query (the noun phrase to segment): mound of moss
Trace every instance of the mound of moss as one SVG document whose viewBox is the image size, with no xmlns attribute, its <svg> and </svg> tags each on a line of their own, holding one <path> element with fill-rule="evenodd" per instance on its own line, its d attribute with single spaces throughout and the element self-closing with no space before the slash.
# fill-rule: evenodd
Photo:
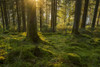
<svg viewBox="0 0 100 67">
<path fill-rule="evenodd" d="M 68 58 L 70 62 L 74 64 L 74 65 L 81 66 L 81 60 L 80 56 L 74 53 L 68 53 L 67 56 L 68 54 Z"/>
<path fill-rule="evenodd" d="M 65 54 L 65 53 L 62 55 L 61 55 L 60 59 L 61 57 L 60 61 L 61 63 L 66 65 L 70 67 L 72 66 L 73 67 L 73 66 L 76 67 L 82 67 L 82 62 L 81 64 L 82 59 L 81 58 L 78 54 L 74 53 L 69 53 Z"/>
<path fill-rule="evenodd" d="M 19 60 L 19 59 L 27 62 L 31 62 L 35 63 L 35 62 L 38 58 L 51 57 L 53 56 L 51 52 L 48 51 L 37 47 L 31 48 L 27 48 L 23 47 L 25 48 L 18 48 L 11 51 L 10 52 L 9 54 L 8 52 L 7 61 L 7 62 L 14 63 Z"/>
<path fill-rule="evenodd" d="M 6 38 L 4 36 L 0 36 L 0 40 L 1 40 Z"/>
</svg>

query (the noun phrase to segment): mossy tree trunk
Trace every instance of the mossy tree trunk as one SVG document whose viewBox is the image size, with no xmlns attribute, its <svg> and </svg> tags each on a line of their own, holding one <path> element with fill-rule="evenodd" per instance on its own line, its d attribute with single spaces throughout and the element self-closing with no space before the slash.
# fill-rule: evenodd
<svg viewBox="0 0 100 67">
<path fill-rule="evenodd" d="M 57 0 L 51 0 L 51 24 L 52 32 L 55 32 L 56 31 L 56 27 L 57 15 Z"/>
<path fill-rule="evenodd" d="M 99 4 L 99 0 L 96 0 L 95 10 L 94 11 L 94 15 L 91 28 L 94 29 L 95 27 L 95 26 L 97 15 Z"/>
<path fill-rule="evenodd" d="M 27 28 L 27 37 L 31 40 L 36 43 L 40 41 L 38 40 L 40 40 L 38 35 L 37 32 L 37 27 L 36 14 L 36 0 L 27 0 L 27 8 L 28 12 L 27 10 L 28 14 L 27 12 L 28 17 Z"/>
<path fill-rule="evenodd" d="M 73 34 L 79 34 L 78 28 L 79 30 L 79 25 L 81 14 L 82 1 L 83 0 L 76 0 L 75 11 L 74 23 L 72 31 Z"/>
<path fill-rule="evenodd" d="M 83 29 L 85 29 L 86 25 L 87 16 L 88 10 L 88 8 L 89 0 L 85 0 L 84 9 L 84 13 L 83 14 L 81 27 Z"/>
</svg>

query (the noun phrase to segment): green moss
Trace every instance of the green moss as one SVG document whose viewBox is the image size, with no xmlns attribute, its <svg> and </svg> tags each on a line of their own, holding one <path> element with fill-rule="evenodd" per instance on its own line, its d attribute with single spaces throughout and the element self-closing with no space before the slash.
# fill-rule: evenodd
<svg viewBox="0 0 100 67">
<path fill-rule="evenodd" d="M 44 35 L 40 35 L 41 39 L 45 42 L 49 42 L 47 43 L 41 43 L 35 44 L 29 41 L 26 41 L 24 40 L 26 33 L 22 33 L 14 34 L 11 33 L 7 34 L 1 34 L 0 47 L 0 49 L 6 49 L 6 50 L 8 53 L 9 54 L 5 56 L 6 64 L 3 64 L 5 67 L 7 63 L 7 66 L 10 67 L 33 67 L 31 66 L 38 67 L 70 67 L 99 67 L 100 65 L 100 34 L 99 30 L 97 30 L 93 32 L 83 32 L 83 33 L 79 35 L 75 35 L 67 34 L 65 31 L 64 35 L 62 32 L 50 33 L 41 33 Z M 38 45 L 38 47 L 35 47 L 35 45 Z M 11 47 L 12 48 L 8 50 L 9 47 Z M 3 37 L 5 38 L 2 38 Z"/>
<path fill-rule="evenodd" d="M 19 59 L 21 59 L 25 61 L 32 59 L 36 58 L 35 57 L 34 54 L 30 53 L 32 52 L 27 49 L 23 48 L 18 48 L 16 49 L 15 49 L 9 52 L 11 53 L 8 54 L 7 61 L 8 62 L 13 63 L 17 61 Z"/>
<path fill-rule="evenodd" d="M 67 54 L 68 56 L 68 60 L 69 58 L 70 62 L 76 65 L 81 66 L 81 59 L 79 55 L 73 53 L 69 53 Z"/>
<path fill-rule="evenodd" d="M 47 56 L 47 57 L 51 56 L 52 57 L 53 56 L 51 52 L 47 50 L 36 47 L 35 46 L 34 55 L 38 57 L 43 57 Z"/>
<path fill-rule="evenodd" d="M 0 40 L 5 39 L 5 37 L 1 36 L 0 35 Z"/>
<path fill-rule="evenodd" d="M 31 63 L 27 62 L 24 61 L 24 62 L 21 60 L 17 61 L 16 62 L 11 64 L 5 65 L 3 66 L 14 67 L 32 67 L 33 65 Z"/>
</svg>

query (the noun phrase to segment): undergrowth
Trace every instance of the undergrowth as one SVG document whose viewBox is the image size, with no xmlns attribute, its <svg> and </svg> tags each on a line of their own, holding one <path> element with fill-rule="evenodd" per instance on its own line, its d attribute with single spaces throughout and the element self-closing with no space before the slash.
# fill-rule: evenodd
<svg viewBox="0 0 100 67">
<path fill-rule="evenodd" d="M 40 37 L 43 41 L 48 42 L 46 43 L 38 43 L 38 44 L 27 41 L 24 40 L 26 35 L 26 33 L 14 33 L 0 34 L 0 66 L 3 67 L 100 67 L 100 29 L 97 29 L 93 31 L 92 32 L 87 30 L 88 31 L 82 32 L 82 30 L 80 35 L 74 35 L 66 33 L 62 34 L 64 33 L 39 33 Z M 37 45 L 38 45 L 38 47 L 34 46 Z"/>
</svg>

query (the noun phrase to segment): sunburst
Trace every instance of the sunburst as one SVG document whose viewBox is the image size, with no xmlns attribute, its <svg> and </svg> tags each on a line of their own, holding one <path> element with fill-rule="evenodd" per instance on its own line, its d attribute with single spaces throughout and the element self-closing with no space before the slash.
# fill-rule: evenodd
<svg viewBox="0 0 100 67">
<path fill-rule="evenodd" d="M 38 0 L 35 1 L 37 2 Z"/>
</svg>

